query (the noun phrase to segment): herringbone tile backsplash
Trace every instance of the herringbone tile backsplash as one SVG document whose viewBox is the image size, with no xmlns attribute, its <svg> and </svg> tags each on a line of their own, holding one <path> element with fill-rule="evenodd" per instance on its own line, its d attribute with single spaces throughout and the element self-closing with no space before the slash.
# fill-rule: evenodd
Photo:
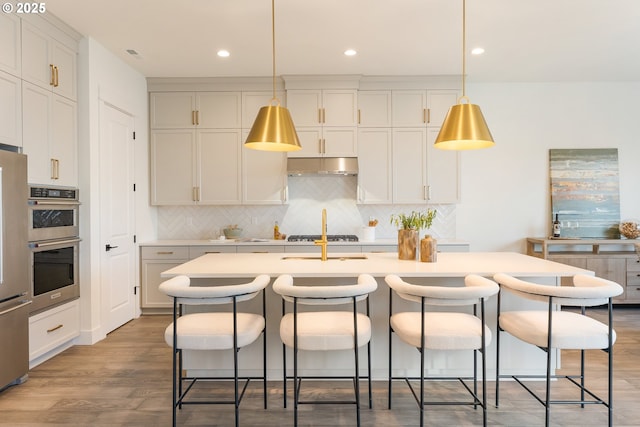
<svg viewBox="0 0 640 427">
<path fill-rule="evenodd" d="M 389 223 L 391 214 L 425 209 L 425 205 L 356 205 L 357 178 L 352 176 L 328 176 L 324 177 L 292 177 L 288 178 L 289 194 L 289 202 L 285 205 L 272 205 L 166 206 L 158 208 L 158 239 L 206 239 L 217 238 L 228 224 L 236 224 L 243 229 L 243 237 L 272 238 L 275 220 L 279 223 L 281 232 L 288 235 L 297 234 L 321 234 L 321 209 L 327 208 L 328 234 L 355 234 L 362 237 L 362 227 L 368 223 L 370 217 L 376 218 L 379 222 L 376 228 L 376 239 L 396 238 L 397 234 L 394 226 Z M 437 211 L 437 216 L 429 233 L 440 239 L 456 239 L 455 205 L 429 205 Z"/>
</svg>

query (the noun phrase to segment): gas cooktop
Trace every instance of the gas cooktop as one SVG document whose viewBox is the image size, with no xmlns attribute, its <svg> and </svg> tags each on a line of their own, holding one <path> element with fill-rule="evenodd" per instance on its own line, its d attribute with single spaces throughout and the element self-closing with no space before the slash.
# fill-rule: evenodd
<svg viewBox="0 0 640 427">
<path fill-rule="evenodd" d="M 286 239 L 290 242 L 312 242 L 316 240 L 319 240 L 323 237 L 320 235 L 291 235 Z M 358 242 L 358 237 L 355 235 L 327 235 L 327 241 L 332 242 Z"/>
</svg>

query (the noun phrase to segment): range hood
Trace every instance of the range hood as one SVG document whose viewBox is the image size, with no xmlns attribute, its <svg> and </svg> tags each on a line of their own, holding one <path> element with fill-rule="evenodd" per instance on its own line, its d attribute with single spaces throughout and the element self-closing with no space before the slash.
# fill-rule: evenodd
<svg viewBox="0 0 640 427">
<path fill-rule="evenodd" d="M 311 175 L 357 175 L 358 171 L 358 162 L 356 157 L 323 157 L 319 158 L 288 158 L 287 167 L 287 172 L 289 176 Z"/>
</svg>

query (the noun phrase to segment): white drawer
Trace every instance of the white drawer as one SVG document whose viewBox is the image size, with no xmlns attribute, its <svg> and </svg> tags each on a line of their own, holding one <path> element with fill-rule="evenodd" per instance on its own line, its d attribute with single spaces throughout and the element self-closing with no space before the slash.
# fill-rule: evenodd
<svg viewBox="0 0 640 427">
<path fill-rule="evenodd" d="M 79 299 L 59 306 L 35 315 L 29 318 L 29 359 L 32 360 L 57 347 L 79 336 L 80 327 L 79 304 Z"/>
<path fill-rule="evenodd" d="M 189 246 L 145 246 L 141 248 L 141 258 L 144 259 L 173 260 L 178 259 L 182 259 L 187 260 L 189 257 Z"/>
</svg>

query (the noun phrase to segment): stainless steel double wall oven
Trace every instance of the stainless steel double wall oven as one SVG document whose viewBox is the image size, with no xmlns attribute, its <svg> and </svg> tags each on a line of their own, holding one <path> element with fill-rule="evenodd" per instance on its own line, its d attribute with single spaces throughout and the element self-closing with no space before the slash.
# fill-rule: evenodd
<svg viewBox="0 0 640 427">
<path fill-rule="evenodd" d="M 31 281 L 33 302 L 30 313 L 35 313 L 79 297 L 78 269 L 79 231 L 78 221 L 79 215 L 78 189 L 34 186 L 29 186 L 28 229 L 29 246 L 31 250 Z"/>
</svg>

